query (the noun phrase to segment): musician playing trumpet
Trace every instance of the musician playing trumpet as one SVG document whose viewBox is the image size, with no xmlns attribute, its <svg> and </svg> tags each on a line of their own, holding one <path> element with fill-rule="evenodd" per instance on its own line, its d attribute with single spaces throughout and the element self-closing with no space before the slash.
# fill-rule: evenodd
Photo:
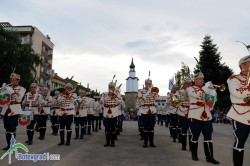
<svg viewBox="0 0 250 166">
<path fill-rule="evenodd" d="M 230 98 L 232 103 L 232 105 L 227 115 L 227 117 L 233 120 L 233 131 L 235 139 L 235 141 L 233 147 L 233 160 L 234 166 L 242 166 L 243 164 L 244 152 L 245 141 L 246 143 L 248 136 L 250 132 L 250 104 L 249 100 L 250 92 L 249 78 L 250 70 L 250 55 L 240 58 L 239 65 L 241 71 L 239 74 L 230 76 L 227 81 L 230 94 Z"/>
<path fill-rule="evenodd" d="M 41 104 L 43 103 L 43 99 L 42 95 L 38 93 L 38 85 L 36 83 L 32 83 L 30 86 L 30 92 L 26 93 L 25 97 L 22 103 L 22 104 L 25 108 L 25 110 L 31 110 L 33 114 L 33 119 L 29 124 L 26 128 L 28 140 L 25 143 L 29 144 L 27 145 L 32 145 L 33 141 L 34 130 L 34 126 L 37 122 L 38 109 Z"/>
<path fill-rule="evenodd" d="M 60 142 L 58 145 L 60 146 L 65 144 L 65 146 L 69 146 L 70 144 L 70 143 L 72 132 L 71 126 L 73 121 L 73 117 L 75 113 L 75 103 L 77 96 L 74 92 L 73 86 L 71 83 L 67 83 L 65 86 L 65 92 L 61 95 L 57 99 L 60 104 L 59 120 L 60 126 Z M 65 127 L 66 129 L 67 133 L 66 140 L 66 144 L 64 139 L 65 135 Z"/>
<path fill-rule="evenodd" d="M 158 96 L 158 88 L 152 88 L 152 80 L 148 78 L 148 79 L 145 80 L 145 88 L 141 89 L 138 90 L 138 95 L 139 110 L 138 110 L 141 115 L 141 120 L 143 128 L 143 133 L 144 141 L 143 146 L 144 148 L 147 147 L 148 141 L 149 138 L 150 146 L 152 147 L 156 147 L 153 141 L 154 141 L 154 130 L 156 119 L 156 113 L 155 100 Z"/>
<path fill-rule="evenodd" d="M 204 81 L 204 76 L 202 72 L 200 72 L 194 75 L 194 86 L 191 86 L 187 88 L 187 92 L 189 97 L 190 104 L 188 117 L 190 120 L 190 128 L 192 136 L 191 144 L 192 154 L 192 159 L 196 161 L 198 161 L 197 153 L 198 147 L 198 141 L 201 131 L 204 137 L 204 141 L 203 146 L 204 144 L 205 157 L 207 161 L 213 164 L 219 164 L 219 162 L 214 159 L 213 154 L 213 149 L 212 134 L 213 130 L 212 123 L 212 116 L 210 112 L 211 108 L 209 106 L 205 104 L 205 97 L 209 92 L 209 94 L 213 94 L 215 96 L 210 96 L 210 98 L 214 98 L 214 101 L 216 101 L 216 91 L 213 89 L 208 88 L 213 84 L 210 82 L 206 83 L 203 87 Z"/>
<path fill-rule="evenodd" d="M 18 125 L 18 118 L 22 111 L 21 106 L 21 102 L 25 93 L 25 88 L 21 87 L 19 84 L 20 79 L 20 75 L 15 73 L 11 73 L 10 77 L 10 81 L 12 86 L 5 87 L 0 91 L 10 94 L 11 98 L 11 102 L 8 104 L 3 106 L 1 114 L 5 116 L 3 116 L 4 127 L 6 131 L 5 136 L 6 134 L 7 147 L 3 148 L 3 150 L 8 150 L 10 147 L 10 140 L 13 134 L 14 138 L 16 135 L 16 128 Z"/>
<path fill-rule="evenodd" d="M 105 132 L 106 142 L 104 145 L 104 147 L 111 146 L 111 147 L 115 147 L 116 128 L 117 122 L 117 118 L 119 114 L 118 107 L 121 103 L 121 97 L 120 95 L 115 93 L 115 91 L 116 83 L 112 81 L 108 85 L 109 92 L 107 92 L 103 93 L 100 100 L 102 104 L 104 109 L 104 114 L 103 112 L 104 117 L 103 122 L 105 128 Z"/>
<path fill-rule="evenodd" d="M 177 91 L 175 94 L 180 103 L 177 110 L 177 114 L 179 115 L 179 122 L 181 130 L 179 134 L 179 137 L 181 141 L 182 145 L 182 150 L 186 150 L 187 140 L 187 135 L 189 128 L 189 121 L 188 117 L 189 107 L 189 100 L 188 95 L 186 89 L 192 85 L 192 80 L 189 78 L 188 78 L 183 81 L 183 88 Z M 191 136 L 189 133 L 189 141 L 191 141 Z M 190 146 L 189 147 L 190 149 Z"/>
</svg>

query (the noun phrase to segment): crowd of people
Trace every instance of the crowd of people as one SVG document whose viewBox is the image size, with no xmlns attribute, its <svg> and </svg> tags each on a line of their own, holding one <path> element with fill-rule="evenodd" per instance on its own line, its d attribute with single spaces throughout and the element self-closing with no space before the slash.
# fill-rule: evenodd
<svg viewBox="0 0 250 166">
<path fill-rule="evenodd" d="M 250 88 L 249 81 L 250 56 L 246 56 L 240 59 L 239 64 L 241 71 L 239 74 L 230 76 L 227 81 L 232 105 L 228 113 L 219 119 L 213 107 L 217 99 L 216 88 L 211 82 L 204 83 L 204 76 L 201 71 L 195 74 L 193 80 L 187 78 L 184 80 L 181 88 L 173 84 L 171 91 L 167 95 L 165 99 L 158 95 L 159 89 L 152 86 L 152 80 L 149 78 L 145 80 L 145 86 L 138 91 L 136 107 L 137 113 L 139 133 L 143 141 L 142 148 L 152 147 L 156 148 L 154 141 L 155 133 L 154 129 L 156 123 L 164 125 L 169 128 L 169 132 L 173 142 L 181 142 L 181 150 L 187 150 L 187 144 L 191 153 L 191 159 L 198 162 L 198 142 L 201 132 L 204 138 L 203 144 L 206 161 L 213 164 L 221 163 L 214 158 L 212 133 L 213 133 L 212 121 L 226 122 L 225 119 L 230 119 L 230 123 L 232 123 L 235 140 L 233 147 L 233 160 L 234 166 L 242 166 L 244 157 L 244 146 L 250 132 Z M 70 82 L 65 85 L 65 91 L 62 93 L 56 91 L 54 97 L 50 96 L 49 89 L 44 86 L 41 90 L 36 83 L 31 83 L 29 93 L 19 84 L 21 77 L 15 73 L 11 73 L 10 78 L 11 85 L 1 87 L 1 93 L 5 95 L 4 101 L 1 101 L 2 107 L 1 113 L 3 118 L 7 146 L 2 150 L 8 150 L 10 147 L 10 142 L 11 138 L 16 136 L 16 130 L 19 123 L 26 124 L 27 138 L 26 144 L 33 145 L 33 136 L 36 129 L 40 133 L 39 139 L 44 140 L 47 129 L 47 122 L 49 117 L 53 133 L 51 134 L 56 136 L 59 132 L 60 138 L 59 146 L 63 145 L 67 146 L 71 145 L 72 127 L 73 121 L 75 125 L 75 139 L 83 139 L 84 134 L 91 135 L 91 132 L 96 132 L 101 129 L 102 120 L 105 128 L 105 134 L 106 142 L 103 147 L 111 146 L 115 148 L 115 141 L 122 130 L 122 126 L 124 117 L 128 119 L 128 114 L 123 112 L 125 105 L 120 92 L 120 86 L 116 87 L 116 83 L 112 80 L 108 85 L 108 91 L 99 96 L 90 97 L 87 91 L 81 90 L 76 94 L 73 86 Z M 163 102 L 161 104 L 156 104 L 157 99 Z M 28 118 L 29 123 L 26 123 Z"/>
</svg>

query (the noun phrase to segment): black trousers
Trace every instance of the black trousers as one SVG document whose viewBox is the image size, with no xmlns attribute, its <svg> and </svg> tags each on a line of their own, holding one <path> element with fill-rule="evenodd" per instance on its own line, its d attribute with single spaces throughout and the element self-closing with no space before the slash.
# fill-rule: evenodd
<svg viewBox="0 0 250 166">
<path fill-rule="evenodd" d="M 26 126 L 26 129 L 29 130 L 34 130 L 34 127 L 37 122 L 37 115 L 34 115 L 33 120 L 31 120 L 30 124 Z"/>
<path fill-rule="evenodd" d="M 66 127 L 66 130 L 71 130 L 71 126 L 73 122 L 73 117 L 75 116 L 71 115 L 67 115 L 66 117 L 60 116 L 59 117 L 60 130 L 64 130 Z"/>
<path fill-rule="evenodd" d="M 177 129 L 178 123 L 178 115 L 176 114 L 170 114 L 170 125 L 173 129 Z"/>
<path fill-rule="evenodd" d="M 181 134 L 183 135 L 187 135 L 187 133 L 189 129 L 190 123 L 189 119 L 182 116 L 179 116 L 179 122 L 181 129 Z"/>
<path fill-rule="evenodd" d="M 50 116 L 51 125 L 54 126 L 59 124 L 59 119 L 58 115 L 54 116 Z"/>
<path fill-rule="evenodd" d="M 37 121 L 39 128 L 46 128 L 47 118 L 48 120 L 48 115 L 37 115 Z"/>
<path fill-rule="evenodd" d="M 213 133 L 212 121 L 203 121 L 194 119 L 190 119 L 190 128 L 192 136 L 192 140 L 190 141 L 195 142 L 197 142 L 199 138 L 200 134 L 201 133 L 202 133 L 204 137 L 204 141 L 208 141 L 212 140 L 212 131 Z"/>
<path fill-rule="evenodd" d="M 80 127 L 85 127 L 86 122 L 87 118 L 88 117 L 74 117 L 75 122 L 74 120 L 75 124 L 76 127 L 82 126 Z"/>
<path fill-rule="evenodd" d="M 87 114 L 87 125 L 90 126 L 92 125 L 93 121 L 93 114 Z"/>
<path fill-rule="evenodd" d="M 238 121 L 233 121 L 233 128 L 235 140 L 233 147 L 236 149 L 244 150 L 245 142 L 247 141 L 250 131 L 250 125 L 246 125 L 242 123 L 236 122 Z"/>
<path fill-rule="evenodd" d="M 142 114 L 141 117 L 143 127 L 145 132 L 150 132 L 154 131 L 154 129 L 156 121 L 156 115 L 154 114 Z"/>
<path fill-rule="evenodd" d="M 5 116 L 3 117 L 4 127 L 6 131 L 6 132 L 15 133 L 16 131 L 16 129 L 18 125 L 18 121 L 19 115 L 15 115 L 11 116 Z"/>
<path fill-rule="evenodd" d="M 105 133 L 116 133 L 116 127 L 117 121 L 117 117 L 113 117 L 115 118 L 104 118 L 103 120 L 103 124 L 105 128 Z"/>
</svg>

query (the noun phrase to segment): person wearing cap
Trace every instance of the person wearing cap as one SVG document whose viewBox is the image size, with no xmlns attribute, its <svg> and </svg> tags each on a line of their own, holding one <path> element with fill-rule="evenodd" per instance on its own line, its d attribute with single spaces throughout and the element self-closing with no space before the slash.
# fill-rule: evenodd
<svg viewBox="0 0 250 166">
<path fill-rule="evenodd" d="M 93 110 L 95 100 L 94 99 L 90 97 L 91 93 L 89 90 L 87 93 L 86 91 L 86 95 L 84 104 L 84 108 L 87 109 L 87 135 L 91 135 L 91 127 L 93 132 L 94 130 L 94 108 Z"/>
<path fill-rule="evenodd" d="M 9 104 L 3 106 L 1 114 L 3 115 L 3 119 L 4 127 L 6 131 L 5 133 L 6 137 L 7 145 L 3 150 L 8 150 L 10 147 L 10 140 L 13 134 L 14 138 L 16 135 L 16 129 L 18 125 L 18 120 L 19 116 L 22 112 L 21 106 L 21 102 L 25 94 L 26 89 L 20 86 L 19 83 L 20 79 L 20 75 L 15 73 L 10 74 L 10 78 L 11 86 L 6 87 L 5 86 L 4 91 L 10 95 L 11 101 Z"/>
<path fill-rule="evenodd" d="M 54 93 L 54 95 L 52 99 L 51 106 L 50 120 L 51 122 L 52 134 L 50 135 L 54 135 L 57 136 L 58 134 L 59 124 L 59 120 L 58 122 L 59 118 L 58 113 L 60 112 L 60 108 L 59 103 L 57 100 L 60 94 L 60 92 L 56 90 Z"/>
<path fill-rule="evenodd" d="M 22 103 L 23 107 L 24 105 L 25 110 L 28 110 L 32 111 L 33 115 L 33 121 L 32 119 L 28 126 L 27 124 L 26 130 L 28 139 L 25 143 L 29 144 L 27 145 L 32 145 L 33 141 L 34 129 L 35 124 L 37 123 L 37 119 L 39 108 L 40 105 L 44 102 L 43 99 L 42 95 L 38 93 L 38 85 L 36 83 L 32 83 L 30 86 L 30 91 L 26 93 L 26 94 Z"/>
<path fill-rule="evenodd" d="M 78 104 L 75 115 L 75 131 L 76 135 L 74 139 L 79 139 L 79 130 L 81 126 L 80 139 L 83 139 L 83 135 L 86 134 L 86 127 L 87 119 L 88 103 L 88 98 L 86 96 L 86 91 L 81 89 L 78 92 L 77 102 Z"/>
<path fill-rule="evenodd" d="M 194 75 L 194 85 L 187 88 L 187 91 L 189 99 L 189 110 L 188 117 L 190 120 L 190 128 L 192 136 L 191 142 L 191 146 L 192 158 L 194 161 L 198 161 L 197 153 L 198 149 L 198 141 L 201 131 L 204 137 L 204 142 L 203 142 L 206 161 L 211 163 L 214 164 L 219 164 L 219 162 L 214 159 L 213 153 L 213 149 L 212 134 L 213 130 L 212 123 L 212 116 L 210 111 L 212 108 L 208 106 L 205 102 L 205 96 L 208 94 L 214 94 L 214 96 L 210 96 L 210 98 L 214 98 L 214 101 L 216 101 L 216 92 L 215 90 L 210 88 L 212 84 L 208 81 L 203 87 L 204 81 L 204 76 L 202 72 L 200 72 Z"/>
<path fill-rule="evenodd" d="M 250 86 L 247 82 L 249 81 L 249 78 L 247 78 L 249 72 L 250 66 L 250 55 L 244 57 L 239 60 L 239 67 L 241 71 L 239 74 L 230 76 L 227 81 L 228 86 L 230 94 L 230 100 L 231 98 L 232 105 L 227 115 L 228 118 L 233 120 L 233 134 L 235 138 L 235 141 L 233 145 L 233 162 L 234 166 L 241 166 L 243 165 L 244 155 L 244 147 L 250 132 L 250 104 L 249 100 L 250 90 Z"/>
<path fill-rule="evenodd" d="M 93 119 L 95 123 L 94 124 L 94 131 L 96 132 L 98 131 L 98 127 L 99 123 L 98 125 L 99 119 L 99 111 L 100 113 L 102 109 L 102 105 L 100 101 L 100 96 L 94 96 L 95 101 L 94 104 L 93 108 L 94 110 Z"/>
<path fill-rule="evenodd" d="M 104 117 L 103 122 L 105 128 L 105 132 L 106 142 L 104 145 L 104 147 L 111 146 L 111 147 L 115 147 L 116 126 L 117 123 L 118 109 L 119 104 L 120 106 L 121 100 L 121 96 L 118 95 L 120 94 L 116 94 L 115 91 L 116 84 L 113 81 L 109 83 L 108 86 L 109 91 L 108 92 L 104 92 L 101 96 L 101 98 L 100 100 L 102 104 L 104 109 L 103 113 Z"/>
<path fill-rule="evenodd" d="M 150 146 L 151 147 L 156 147 L 154 143 L 154 130 L 156 119 L 156 113 L 155 100 L 158 96 L 158 93 L 153 93 L 152 90 L 152 80 L 148 78 L 148 79 L 145 80 L 145 88 L 141 89 L 138 90 L 138 96 L 137 94 L 139 105 L 139 111 L 141 114 L 141 118 L 143 129 L 143 136 L 144 140 L 143 147 L 146 148 L 149 140 Z"/>
<path fill-rule="evenodd" d="M 170 93 L 168 93 L 167 98 L 169 99 L 168 104 L 169 102 L 168 107 L 168 111 L 170 119 L 169 127 L 170 135 L 173 139 L 172 142 L 176 142 L 177 136 L 178 119 L 177 108 L 173 103 L 174 97 L 175 97 L 175 93 L 179 90 L 179 86 L 177 85 L 173 85 L 173 86 Z"/>
<path fill-rule="evenodd" d="M 60 146 L 65 144 L 65 146 L 69 146 L 70 144 L 70 143 L 72 132 L 71 126 L 72 124 L 75 112 L 75 102 L 77 98 L 77 95 L 74 93 L 72 92 L 74 91 L 73 87 L 71 83 L 67 83 L 65 86 L 65 90 L 63 94 L 59 96 L 58 100 L 60 107 L 59 117 L 60 131 L 60 142 L 58 145 Z M 64 139 L 65 135 L 65 127 L 66 129 L 67 133 L 66 140 L 66 144 Z"/>
<path fill-rule="evenodd" d="M 183 88 L 177 91 L 175 94 L 179 102 L 180 102 L 177 111 L 178 116 L 179 114 L 179 122 L 181 130 L 180 134 L 179 132 L 179 137 L 181 137 L 181 140 L 180 138 L 182 145 L 182 150 L 186 150 L 187 140 L 187 132 L 189 129 L 189 121 L 188 117 L 189 105 L 189 100 L 188 95 L 186 89 L 192 85 L 192 80 L 188 78 L 184 80 L 183 84 Z M 189 141 L 191 141 L 191 135 L 189 135 Z"/>
<path fill-rule="evenodd" d="M 37 118 L 37 123 L 39 127 L 39 131 L 40 135 L 38 139 L 43 140 L 44 140 L 45 135 L 47 127 L 46 126 L 48 118 L 48 114 L 49 116 L 50 114 L 51 109 L 50 111 L 51 106 L 50 108 L 52 101 L 52 97 L 50 96 L 49 89 L 46 87 L 42 87 L 41 96 L 42 94 L 43 99 L 43 103 L 40 105 Z"/>
</svg>

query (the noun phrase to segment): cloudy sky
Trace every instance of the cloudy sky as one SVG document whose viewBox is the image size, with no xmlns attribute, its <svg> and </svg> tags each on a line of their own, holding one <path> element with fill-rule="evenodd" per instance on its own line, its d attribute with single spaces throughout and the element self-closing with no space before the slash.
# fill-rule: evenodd
<svg viewBox="0 0 250 166">
<path fill-rule="evenodd" d="M 126 79 L 129 73 L 129 66 L 133 56 L 134 59 L 136 74 L 139 79 L 139 88 L 141 88 L 150 71 L 154 86 L 159 87 L 161 95 L 165 95 L 168 90 L 168 81 L 181 67 L 181 62 L 183 62 L 193 69 L 196 63 L 194 57 L 198 57 L 201 43 L 206 34 L 211 36 L 214 44 L 217 44 L 222 57 L 222 63 L 225 63 L 232 68 L 235 73 L 239 73 L 238 64 L 239 59 L 249 53 L 237 40 L 250 44 L 250 16 L 249 12 L 250 0 L 244 0 L 239 1 L 233 0 L 123 0 L 44 0 L 40 1 L 30 0 L 0 0 L 0 22 L 10 22 L 13 26 L 30 25 L 37 27 L 44 35 L 49 35 L 55 46 L 54 51 L 53 68 L 58 75 L 64 78 L 74 75 L 74 79 L 86 86 L 88 82 L 91 89 L 97 89 L 102 92 L 107 90 L 107 84 L 111 81 L 114 74 L 116 75 L 117 83 L 122 85 L 122 94 L 126 91 Z"/>
</svg>

